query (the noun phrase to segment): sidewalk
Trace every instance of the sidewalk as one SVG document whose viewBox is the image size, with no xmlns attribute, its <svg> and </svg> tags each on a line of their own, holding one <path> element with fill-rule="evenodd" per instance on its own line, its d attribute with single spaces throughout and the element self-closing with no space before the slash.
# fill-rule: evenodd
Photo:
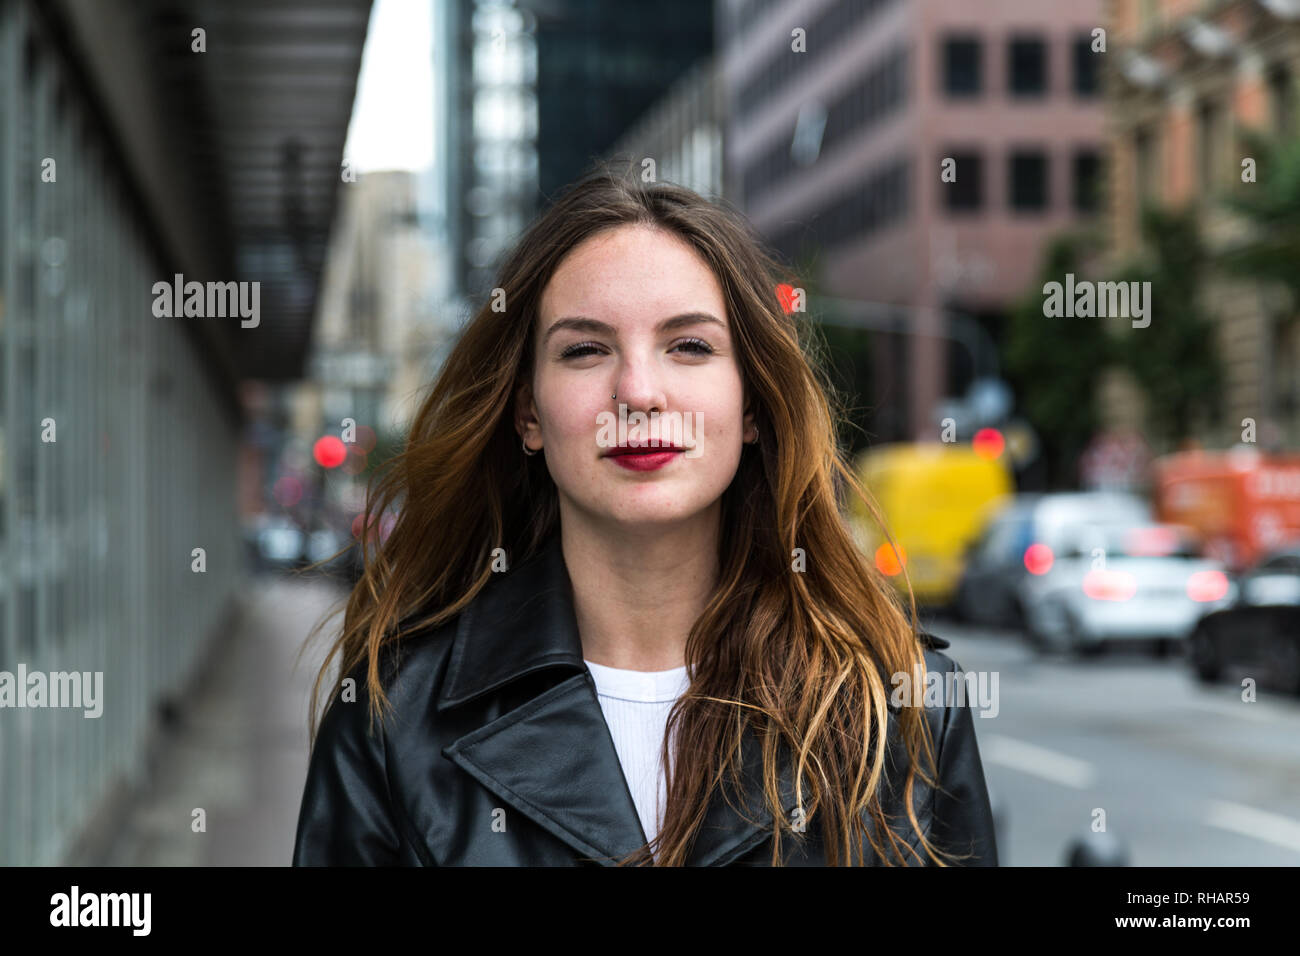
<svg viewBox="0 0 1300 956">
<path fill-rule="evenodd" d="M 308 758 L 307 716 L 312 680 L 333 636 L 342 625 L 342 613 L 334 617 L 295 666 L 295 658 L 309 629 L 344 598 L 344 592 L 323 578 L 253 577 L 234 631 L 216 643 L 198 683 L 179 704 L 172 727 L 156 748 L 146 787 L 123 800 L 127 808 L 112 825 L 103 858 L 71 861 L 112 866 L 287 866 L 291 863 L 296 824 Z M 206 832 L 192 832 L 195 807 L 206 812 Z"/>
</svg>

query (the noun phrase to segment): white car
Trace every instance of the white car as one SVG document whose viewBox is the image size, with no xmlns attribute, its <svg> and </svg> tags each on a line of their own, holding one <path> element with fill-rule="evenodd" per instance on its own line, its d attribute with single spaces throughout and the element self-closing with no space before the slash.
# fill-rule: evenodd
<svg viewBox="0 0 1300 956">
<path fill-rule="evenodd" d="M 286 519 L 273 519 L 265 524 L 257 533 L 258 550 L 265 566 L 272 568 L 292 568 L 300 559 L 304 550 L 305 537 L 301 529 L 294 523 Z"/>
<path fill-rule="evenodd" d="M 1124 524 L 1146 524 L 1157 520 L 1148 501 L 1133 494 L 1110 491 L 1086 491 L 1080 492 L 1020 493 L 994 514 L 967 552 L 954 604 L 959 618 L 979 625 L 1025 628 L 1027 615 L 1022 603 L 1022 584 L 1026 578 L 1043 573 L 1062 549 L 1070 529 L 1091 521 Z"/>
<path fill-rule="evenodd" d="M 1109 640 L 1154 640 L 1159 653 L 1165 653 L 1177 642 L 1184 641 L 1204 615 L 1231 603 L 1231 584 L 1221 562 L 1200 556 L 1188 528 L 1166 524 L 1129 522 L 1079 523 L 1062 531 L 1057 548 L 1028 563 L 1030 570 L 1019 583 L 1019 597 L 1029 638 L 1044 648 L 1094 654 Z"/>
</svg>

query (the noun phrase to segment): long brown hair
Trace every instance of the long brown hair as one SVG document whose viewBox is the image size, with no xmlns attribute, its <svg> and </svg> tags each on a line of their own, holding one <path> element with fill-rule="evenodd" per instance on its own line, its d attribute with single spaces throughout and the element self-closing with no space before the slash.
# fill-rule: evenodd
<svg viewBox="0 0 1300 956">
<path fill-rule="evenodd" d="M 816 354 L 823 345 L 782 308 L 775 286 L 799 281 L 767 251 L 751 224 L 725 200 L 709 200 L 677 184 L 645 182 L 602 162 L 553 202 L 523 235 L 500 266 L 495 293 L 468 323 L 412 422 L 407 443 L 368 494 L 363 527 L 372 529 L 395 502 L 401 506 L 387 537 L 364 555 L 365 571 L 347 599 L 342 634 L 333 644 L 314 682 L 314 702 L 336 657 L 339 668 L 329 700 L 337 700 L 342 677 L 365 660 L 372 719 L 391 709 L 380 680 L 378 649 L 403 637 L 395 626 L 421 607 L 437 609 L 414 626 L 422 630 L 456 617 L 492 577 L 493 549 L 503 548 L 514 564 L 527 559 L 559 525 L 558 494 L 542 457 L 523 456 L 513 414 L 518 386 L 532 375 L 534 331 L 543 290 L 563 257 L 586 239 L 620 225 L 643 224 L 669 231 L 689 243 L 713 271 L 724 293 L 738 361 L 760 433 L 759 445 L 747 447 L 723 499 L 717 588 L 689 634 L 685 654 L 691 686 L 670 712 L 668 734 L 677 736 L 663 824 L 657 837 L 620 863 L 682 865 L 724 773 L 740 779 L 740 741 L 747 726 L 762 740 L 764 794 L 773 815 L 773 866 L 782 864 L 781 834 L 799 839 L 779 800 L 778 763 L 782 746 L 792 755 L 797 798 L 809 825 L 820 817 L 826 863 L 862 865 L 865 840 L 886 865 L 924 860 L 890 828 L 879 792 L 885 780 L 888 674 L 925 675 L 922 641 L 898 595 L 854 543 L 836 493 L 857 493 L 883 530 L 881 517 L 836 444 L 835 421 L 842 408 Z M 932 742 L 921 707 L 904 706 L 896 719 L 909 758 L 901 796 L 917 841 L 937 864 L 947 865 L 922 832 L 914 808 L 915 779 L 937 785 Z M 807 556 L 803 569 L 791 570 L 796 554 Z"/>
</svg>

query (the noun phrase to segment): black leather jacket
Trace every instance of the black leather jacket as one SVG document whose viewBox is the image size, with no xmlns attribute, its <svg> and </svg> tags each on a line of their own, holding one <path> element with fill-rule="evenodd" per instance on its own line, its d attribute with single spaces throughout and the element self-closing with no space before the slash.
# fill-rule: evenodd
<svg viewBox="0 0 1300 956">
<path fill-rule="evenodd" d="M 356 701 L 331 704 L 321 723 L 302 797 L 293 865 L 606 865 L 645 843 L 645 836 L 581 651 L 568 578 L 557 533 L 539 556 L 497 576 L 455 620 L 387 646 L 380 659 L 384 688 L 396 711 L 370 735 L 364 669 L 355 669 Z M 993 821 L 969 706 L 928 707 L 943 793 L 936 793 L 918 780 L 917 814 L 931 840 L 957 852 L 974 851 L 966 865 L 997 865 Z M 747 822 L 716 793 L 690 857 L 690 865 L 770 865 L 771 817 L 764 806 L 760 777 L 761 757 L 756 744 L 744 751 L 747 806 L 759 822 Z M 782 834 L 786 865 L 823 865 L 819 822 L 809 819 L 802 842 Z M 889 816 L 905 840 L 910 831 L 901 800 L 889 784 L 882 791 Z M 926 667 L 939 673 L 957 667 L 939 648 L 948 642 L 927 635 Z M 888 768 L 903 768 L 901 745 L 894 735 L 896 707 L 890 704 Z M 788 820 L 796 805 L 787 763 L 782 779 Z M 880 865 L 867 846 L 867 861 Z"/>
</svg>

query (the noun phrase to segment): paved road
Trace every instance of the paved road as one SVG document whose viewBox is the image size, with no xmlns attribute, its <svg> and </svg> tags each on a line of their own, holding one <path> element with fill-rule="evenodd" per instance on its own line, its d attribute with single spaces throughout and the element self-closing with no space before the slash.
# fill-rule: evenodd
<svg viewBox="0 0 1300 956">
<path fill-rule="evenodd" d="M 970 628 L 937 617 L 925 626 L 952 642 L 947 652 L 966 671 L 998 671 L 999 709 L 996 716 L 974 718 L 990 791 L 1005 813 L 1005 830 L 999 837 L 1001 862 L 1010 865 L 1062 865 L 1071 837 L 1089 834 L 1094 808 L 1105 810 L 1107 831 L 1127 844 L 1132 866 L 1237 865 L 1300 866 L 1300 699 L 1261 689 L 1254 703 L 1242 702 L 1240 687 L 1199 685 L 1182 655 L 1161 660 L 1135 647 L 1118 649 L 1099 658 L 1076 661 L 1038 656 L 1016 633 Z"/>
</svg>

